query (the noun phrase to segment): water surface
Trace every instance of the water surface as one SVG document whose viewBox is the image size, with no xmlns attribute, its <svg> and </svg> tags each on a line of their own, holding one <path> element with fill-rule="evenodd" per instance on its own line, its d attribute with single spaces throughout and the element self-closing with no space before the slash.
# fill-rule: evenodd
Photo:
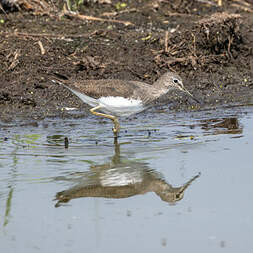
<svg viewBox="0 0 253 253">
<path fill-rule="evenodd" d="M 0 252 L 79 252 L 83 251 L 96 252 L 166 252 L 170 251 L 207 252 L 249 252 L 252 248 L 253 220 L 252 187 L 253 169 L 252 165 L 253 135 L 253 107 L 226 107 L 215 111 L 203 111 L 171 114 L 164 110 L 142 113 L 133 118 L 121 120 L 122 128 L 118 144 L 114 144 L 110 121 L 101 120 L 92 116 L 82 119 L 47 119 L 38 122 L 28 123 L 21 120 L 13 123 L 1 122 L 0 151 Z M 69 147 L 65 148 L 64 139 L 68 137 Z"/>
</svg>

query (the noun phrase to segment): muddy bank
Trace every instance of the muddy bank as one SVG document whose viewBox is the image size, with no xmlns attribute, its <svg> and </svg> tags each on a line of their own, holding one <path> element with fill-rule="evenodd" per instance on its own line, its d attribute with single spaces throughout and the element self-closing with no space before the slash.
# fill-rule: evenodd
<svg viewBox="0 0 253 253">
<path fill-rule="evenodd" d="M 176 71 L 183 77 L 185 86 L 198 98 L 202 100 L 204 104 L 199 105 L 181 94 L 169 94 L 167 100 L 173 110 L 194 110 L 236 103 L 243 104 L 252 103 L 253 87 L 253 3 L 241 1 L 223 1 L 220 7 L 216 1 L 176 1 L 172 3 L 165 1 L 85 1 L 79 5 L 74 1 L 70 7 L 59 2 L 51 3 L 43 2 L 38 6 L 35 2 L 25 2 L 17 8 L 3 6 L 0 17 L 0 107 L 2 120 L 12 120 L 14 116 L 21 115 L 30 118 L 41 118 L 49 116 L 86 116 L 88 107 L 82 103 L 65 89 L 51 81 L 57 73 L 71 80 L 114 78 L 143 81 L 151 84 L 155 80 L 163 73 L 169 70 Z M 74 114 L 65 108 L 77 108 L 81 110 L 79 114 Z"/>
</svg>

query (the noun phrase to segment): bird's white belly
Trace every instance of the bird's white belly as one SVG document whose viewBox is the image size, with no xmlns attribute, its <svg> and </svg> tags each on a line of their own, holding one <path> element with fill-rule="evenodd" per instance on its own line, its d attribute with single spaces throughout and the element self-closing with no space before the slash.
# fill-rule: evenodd
<svg viewBox="0 0 253 253">
<path fill-rule="evenodd" d="M 120 96 L 114 97 L 113 96 L 101 97 L 98 99 L 93 98 L 70 88 L 67 86 L 63 84 L 63 85 L 71 91 L 77 96 L 85 103 L 89 104 L 90 106 L 95 107 L 99 105 L 101 106 L 100 110 L 104 112 L 104 113 L 111 114 L 118 117 L 126 117 L 135 114 L 144 110 L 145 108 L 143 105 L 141 100 L 137 99 L 128 99 Z"/>
<path fill-rule="evenodd" d="M 143 105 L 141 100 L 135 99 L 130 99 L 122 97 L 117 97 L 110 96 L 106 97 L 102 97 L 97 100 L 102 107 L 100 108 L 103 112 L 112 114 L 116 116 L 129 116 L 133 114 L 135 114 L 145 109 Z"/>
<path fill-rule="evenodd" d="M 100 182 L 102 186 L 107 187 L 109 187 L 125 186 L 140 183 L 142 183 L 143 179 L 143 176 L 141 172 L 135 169 L 134 170 L 130 170 L 132 169 L 127 167 L 126 168 L 121 167 L 120 170 L 117 168 L 112 168 L 108 170 L 101 174 L 100 178 Z"/>
</svg>

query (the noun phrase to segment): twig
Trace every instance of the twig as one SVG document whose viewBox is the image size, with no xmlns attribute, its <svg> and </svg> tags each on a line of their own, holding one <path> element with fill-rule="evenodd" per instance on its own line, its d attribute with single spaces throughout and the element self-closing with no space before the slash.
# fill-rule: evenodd
<svg viewBox="0 0 253 253">
<path fill-rule="evenodd" d="M 7 16 L 8 16 L 3 7 L 1 3 L 0 4 L 0 10 Z"/>
<path fill-rule="evenodd" d="M 183 13 L 173 12 L 175 13 L 171 12 L 167 12 L 166 15 L 167 16 L 180 16 L 184 17 L 185 16 L 196 16 L 196 15 L 188 13 Z"/>
<path fill-rule="evenodd" d="M 233 42 L 233 39 L 235 39 L 231 36 L 229 36 L 228 45 L 227 51 L 230 57 L 233 58 L 231 51 L 231 46 Z"/>
<path fill-rule="evenodd" d="M 186 56 L 188 57 L 172 58 L 167 61 L 167 66 L 170 67 L 171 67 L 172 64 L 185 62 L 189 60 L 190 60 L 193 67 L 196 66 L 197 62 L 196 61 L 197 57 L 193 56 Z"/>
<path fill-rule="evenodd" d="M 46 51 L 45 50 L 41 41 L 38 41 L 38 44 L 40 48 L 42 56 L 43 55 L 44 55 Z"/>
<path fill-rule="evenodd" d="M 57 34 L 37 33 L 30 33 L 14 32 L 15 33 L 4 32 L 0 33 L 2 35 L 9 36 L 13 36 L 30 37 L 46 37 L 55 38 L 59 39 L 66 40 L 66 38 L 76 38 L 89 37 L 96 34 L 98 31 L 96 30 L 88 34 L 76 34 L 70 35 L 72 34 L 65 35 L 67 34 L 60 34 L 62 35 Z"/>
<path fill-rule="evenodd" d="M 165 40 L 164 38 L 165 49 L 164 49 L 167 54 L 168 52 L 168 42 L 169 32 L 167 31 L 165 31 Z"/>
<path fill-rule="evenodd" d="M 182 57 L 180 58 L 172 58 L 167 61 L 167 65 L 170 66 L 172 64 L 179 62 L 179 63 L 182 62 L 187 61 L 189 57 Z"/>
<path fill-rule="evenodd" d="M 96 17 L 83 15 L 73 12 L 68 11 L 64 11 L 63 14 L 64 15 L 71 17 L 77 18 L 81 20 L 87 20 L 94 21 L 107 22 L 118 23 L 123 24 L 127 26 L 131 25 L 135 25 L 134 24 L 128 21 L 124 21 L 111 19 L 107 19 Z"/>
<path fill-rule="evenodd" d="M 8 70 L 12 70 L 17 66 L 19 62 L 18 58 L 20 55 L 20 49 L 17 49 L 14 54 L 14 56 L 12 62 L 8 68 Z M 7 57 L 9 57 L 8 55 Z"/>
<path fill-rule="evenodd" d="M 173 56 L 177 54 L 180 50 L 181 46 L 186 42 L 182 40 L 179 44 L 177 44 L 173 45 L 168 48 L 168 53 Z"/>
<path fill-rule="evenodd" d="M 242 10 L 252 13 L 253 11 L 253 9 L 251 8 L 249 8 L 241 5 L 245 3 L 243 0 L 242 3 L 237 3 L 239 4 L 233 3 L 232 2 L 231 6 L 242 9 Z"/>
<path fill-rule="evenodd" d="M 197 2 L 208 4 L 212 6 L 216 6 L 218 5 L 212 2 L 213 1 L 203 0 L 197 0 Z"/>
<path fill-rule="evenodd" d="M 106 12 L 101 15 L 104 16 L 109 16 L 107 17 L 112 16 L 116 16 L 120 14 L 132 12 L 137 12 L 137 9 L 135 8 L 130 8 L 132 9 L 128 9 L 116 12 L 117 11 L 113 12 Z"/>
</svg>

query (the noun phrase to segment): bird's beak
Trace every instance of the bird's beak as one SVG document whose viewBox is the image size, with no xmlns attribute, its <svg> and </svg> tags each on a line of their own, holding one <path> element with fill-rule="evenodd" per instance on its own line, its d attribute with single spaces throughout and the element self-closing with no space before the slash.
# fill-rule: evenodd
<svg viewBox="0 0 253 253">
<path fill-rule="evenodd" d="M 184 87 L 182 90 L 186 93 L 192 97 L 194 96 L 186 89 Z"/>
<path fill-rule="evenodd" d="M 187 89 L 183 87 L 182 90 L 183 91 L 193 98 L 197 103 L 202 103 L 192 95 Z"/>
</svg>

